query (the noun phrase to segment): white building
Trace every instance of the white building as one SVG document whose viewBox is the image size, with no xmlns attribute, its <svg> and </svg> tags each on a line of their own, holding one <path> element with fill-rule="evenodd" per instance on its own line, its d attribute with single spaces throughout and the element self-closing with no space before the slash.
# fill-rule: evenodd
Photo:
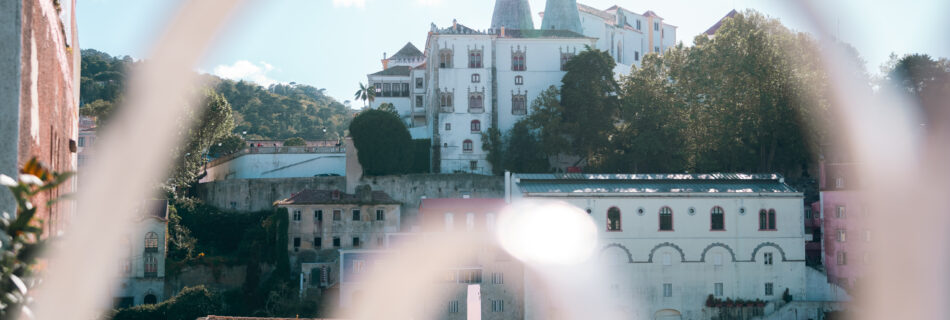
<svg viewBox="0 0 950 320">
<path fill-rule="evenodd" d="M 346 158 L 345 147 L 336 145 L 336 141 L 313 141 L 314 146 L 287 147 L 263 145 L 245 148 L 240 151 L 209 161 L 205 167 L 205 175 L 199 179 L 199 183 L 237 179 L 295 178 L 302 178 L 320 176 L 343 176 L 346 172 Z M 316 147 L 318 142 L 323 144 Z"/>
<path fill-rule="evenodd" d="M 164 288 L 165 264 L 167 249 L 167 200 L 147 200 L 140 205 L 139 214 L 133 215 L 136 226 L 131 233 L 124 235 L 122 242 L 125 257 L 120 261 L 120 284 L 113 294 L 115 307 L 122 308 L 145 304 L 154 304 L 166 300 Z"/>
<path fill-rule="evenodd" d="M 599 258 L 609 267 L 610 293 L 617 298 L 614 302 L 620 313 L 638 319 L 708 319 L 721 310 L 706 306 L 709 294 L 718 299 L 762 300 L 765 304 L 745 310 L 769 318 L 770 314 L 781 314 L 791 308 L 800 308 L 804 318 L 816 318 L 820 302 L 807 309 L 801 303 L 821 294 L 807 291 L 811 272 L 805 265 L 802 194 L 789 187 L 780 175 L 701 174 L 646 175 L 640 174 L 512 174 L 506 181 L 506 194 L 511 200 L 524 199 L 561 200 L 587 211 L 599 227 Z M 553 302 L 527 274 L 525 280 L 525 319 L 550 319 L 566 302 Z M 781 300 L 786 289 L 789 293 L 798 304 L 786 304 Z"/>
<path fill-rule="evenodd" d="M 439 28 L 432 24 L 423 53 L 410 43 L 392 57 L 382 59 L 383 70 L 368 76 L 369 83 L 377 88 L 376 98 L 370 107 L 377 108 L 384 103 L 393 103 L 414 139 L 432 139 L 432 171 L 438 173 L 465 172 L 491 174 L 492 168 L 482 147 L 482 134 L 490 128 L 497 128 L 504 134 L 529 113 L 531 104 L 542 91 L 552 86 L 560 86 L 565 63 L 588 46 L 609 52 L 618 62 L 617 72 L 626 73 L 648 53 L 661 53 L 675 44 L 675 28 L 650 10 L 641 15 L 616 6 L 603 11 L 579 4 L 572 0 L 548 0 L 549 15 L 543 17 L 542 29 L 535 29 L 527 0 L 497 0 L 491 27 L 480 31 L 455 22 L 450 27 Z"/>
</svg>

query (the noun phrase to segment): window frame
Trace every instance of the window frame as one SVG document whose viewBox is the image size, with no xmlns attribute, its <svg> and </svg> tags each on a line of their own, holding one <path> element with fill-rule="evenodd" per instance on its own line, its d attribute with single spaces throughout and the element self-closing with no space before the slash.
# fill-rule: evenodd
<svg viewBox="0 0 950 320">
<path fill-rule="evenodd" d="M 664 206 L 659 209 L 658 214 L 658 231 L 663 232 L 670 232 L 675 231 L 675 228 L 673 210 L 668 206 Z M 663 221 L 664 209 L 668 211 L 669 221 L 669 229 L 663 229 Z"/>
<path fill-rule="evenodd" d="M 453 68 L 454 62 L 453 64 L 454 53 L 452 49 L 445 48 L 439 50 L 439 68 Z"/>
<path fill-rule="evenodd" d="M 476 133 L 481 132 L 481 124 L 480 120 L 475 119 L 470 122 L 470 128 L 472 133 Z"/>
<path fill-rule="evenodd" d="M 470 139 L 465 139 L 463 142 L 463 153 L 473 153 L 474 148 L 473 145 L 473 141 Z"/>
<path fill-rule="evenodd" d="M 333 221 L 342 221 L 342 209 L 333 209 L 332 212 L 333 217 L 332 218 Z"/>
<path fill-rule="evenodd" d="M 159 237 L 157 233 L 153 232 L 147 232 L 144 238 L 144 250 L 147 252 L 157 252 L 159 247 Z"/>
<path fill-rule="evenodd" d="M 664 298 L 671 297 L 673 296 L 673 292 L 672 283 L 663 283 L 663 296 Z"/>
<path fill-rule="evenodd" d="M 377 208 L 376 211 L 376 221 L 385 221 L 385 209 L 379 208 Z"/>
<path fill-rule="evenodd" d="M 521 72 L 526 71 L 526 53 L 523 51 L 513 51 L 511 59 L 511 70 Z"/>
<path fill-rule="evenodd" d="M 314 210 L 314 218 L 315 222 L 322 222 L 323 220 L 323 210 L 321 209 L 316 209 L 318 210 Z"/>
<path fill-rule="evenodd" d="M 512 100 L 511 111 L 512 115 L 527 115 L 528 111 L 527 100 L 527 94 L 512 94 Z"/>
<path fill-rule="evenodd" d="M 719 297 L 723 296 L 724 294 L 724 283 L 720 282 L 716 282 L 718 283 L 714 283 L 714 291 L 713 295 Z"/>
<path fill-rule="evenodd" d="M 726 231 L 725 224 L 725 211 L 722 207 L 718 206 L 714 206 L 710 212 L 710 231 Z M 720 229 L 715 228 L 715 216 L 718 214 L 720 218 L 719 224 L 720 222 Z"/>
<path fill-rule="evenodd" d="M 622 223 L 622 211 L 616 206 L 611 206 L 607 211 L 605 216 L 606 230 L 608 232 L 623 232 Z M 610 217 L 613 209 L 615 210 L 617 218 L 616 217 L 616 222 L 614 226 L 612 226 Z"/>
<path fill-rule="evenodd" d="M 472 69 L 476 69 L 483 68 L 483 55 L 481 49 L 469 49 L 469 55 L 468 68 Z"/>
<path fill-rule="evenodd" d="M 763 254 L 763 261 L 764 265 L 774 265 L 774 253 L 772 252 L 766 252 L 764 253 Z"/>
<path fill-rule="evenodd" d="M 520 75 L 516 75 L 514 78 L 514 81 L 515 85 L 523 85 L 524 83 L 524 77 Z"/>
<path fill-rule="evenodd" d="M 361 209 L 351 209 L 352 221 L 362 221 L 362 218 Z"/>
<path fill-rule="evenodd" d="M 773 209 L 766 209 L 764 208 L 759 210 L 759 231 L 777 231 L 777 212 Z"/>
<path fill-rule="evenodd" d="M 774 283 L 770 282 L 766 282 L 765 285 L 765 295 L 768 296 L 774 296 Z"/>
</svg>

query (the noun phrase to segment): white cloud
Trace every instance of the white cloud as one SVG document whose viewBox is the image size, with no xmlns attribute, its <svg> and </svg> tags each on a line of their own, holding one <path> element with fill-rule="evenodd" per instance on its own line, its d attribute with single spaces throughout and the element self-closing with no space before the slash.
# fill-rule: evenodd
<svg viewBox="0 0 950 320">
<path fill-rule="evenodd" d="M 262 61 L 258 64 L 256 64 L 246 60 L 240 60 L 231 65 L 220 65 L 214 68 L 214 74 L 220 77 L 235 80 L 244 80 L 254 82 L 266 87 L 277 82 L 266 74 L 275 68 L 269 63 Z"/>
<path fill-rule="evenodd" d="M 333 5 L 336 7 L 354 7 L 363 8 L 365 5 L 366 0 L 333 0 Z"/>
</svg>

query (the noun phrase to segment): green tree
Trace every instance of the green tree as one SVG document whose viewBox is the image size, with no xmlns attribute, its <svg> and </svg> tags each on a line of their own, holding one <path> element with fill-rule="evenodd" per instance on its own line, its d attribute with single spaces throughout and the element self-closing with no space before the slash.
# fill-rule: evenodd
<svg viewBox="0 0 950 320">
<path fill-rule="evenodd" d="M 391 103 L 381 103 L 377 109 L 381 111 L 389 112 L 399 117 L 398 111 L 395 106 Z"/>
<path fill-rule="evenodd" d="M 298 137 L 295 137 L 284 140 L 282 145 L 286 147 L 291 147 L 306 146 L 306 141 L 302 138 Z"/>
<path fill-rule="evenodd" d="M 487 152 L 487 160 L 492 166 L 492 171 L 494 175 L 498 176 L 503 174 L 506 169 L 503 162 L 504 156 L 503 136 L 498 128 L 492 127 L 481 134 L 482 140 L 482 150 Z"/>
<path fill-rule="evenodd" d="M 359 114 L 351 123 L 349 131 L 358 152 L 357 156 L 365 174 L 370 175 L 402 174 L 408 172 L 413 162 L 412 155 L 412 141 L 408 130 L 401 120 L 391 113 L 378 110 L 368 110 Z"/>
<path fill-rule="evenodd" d="M 209 150 L 210 155 L 213 157 L 218 157 L 229 154 L 237 152 L 243 150 L 247 146 L 246 142 L 240 135 L 234 134 L 230 134 L 214 143 Z"/>
<path fill-rule="evenodd" d="M 523 120 L 517 122 L 505 137 L 504 154 L 504 170 L 521 173 L 543 173 L 549 171 L 549 164 L 548 159 L 541 150 L 539 141 L 529 128 L 527 122 Z"/>
<path fill-rule="evenodd" d="M 109 120 L 113 113 L 115 107 L 115 103 L 111 101 L 107 101 L 102 99 L 99 99 L 92 102 L 85 104 L 80 110 L 80 114 L 84 116 L 89 116 L 96 117 L 97 125 L 103 125 Z"/>
<path fill-rule="evenodd" d="M 938 60 L 932 58 L 928 55 L 922 54 L 913 54 L 904 56 L 898 60 L 892 69 L 888 71 L 887 78 L 891 81 L 890 85 L 896 86 L 899 91 L 904 93 L 918 105 L 922 114 L 922 124 L 927 126 L 935 119 L 946 119 L 950 114 L 950 106 L 945 101 L 950 95 L 950 62 L 946 58 Z"/>
<path fill-rule="evenodd" d="M 567 136 L 568 143 L 563 146 L 568 148 L 560 151 L 579 156 L 578 164 L 584 161 L 593 161 L 601 151 L 607 147 L 609 137 L 615 129 L 614 122 L 618 113 L 617 95 L 619 87 L 614 79 L 614 69 L 616 65 L 613 58 L 606 52 L 588 47 L 587 49 L 571 59 L 565 66 L 566 73 L 562 80 L 561 97 L 563 134 Z"/>
<path fill-rule="evenodd" d="M 560 90 L 554 86 L 550 86 L 549 88 L 541 92 L 537 98 L 532 102 L 531 113 L 525 120 L 531 130 L 535 130 L 538 134 L 538 139 L 540 143 L 540 148 L 542 153 L 549 156 L 561 153 L 572 153 L 575 151 L 568 146 L 568 136 L 565 132 L 566 122 L 564 116 L 564 108 L 560 101 Z"/>
<path fill-rule="evenodd" d="M 359 88 L 354 95 L 354 99 L 358 100 L 362 100 L 364 104 L 364 108 L 368 107 L 368 103 L 372 103 L 375 99 L 375 86 L 366 86 L 362 83 L 359 83 Z"/>
<path fill-rule="evenodd" d="M 166 185 L 176 191 L 176 195 L 182 195 L 183 189 L 196 181 L 207 160 L 207 154 L 214 143 L 229 134 L 233 127 L 232 111 L 229 103 L 223 96 L 209 89 L 205 91 L 202 107 L 186 116 L 179 122 L 183 127 L 181 131 L 183 143 L 178 146 L 173 153 L 178 157 L 177 166 L 172 172 L 171 177 Z"/>
</svg>

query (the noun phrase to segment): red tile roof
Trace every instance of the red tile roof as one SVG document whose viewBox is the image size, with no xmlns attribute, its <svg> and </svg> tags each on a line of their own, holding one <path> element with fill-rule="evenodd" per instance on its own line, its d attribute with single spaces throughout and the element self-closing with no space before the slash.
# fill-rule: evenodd
<svg viewBox="0 0 950 320">
<path fill-rule="evenodd" d="M 383 191 L 372 191 L 371 201 L 363 201 L 358 195 L 345 193 L 340 191 L 330 190 L 318 190 L 306 189 L 298 193 L 294 194 L 289 198 L 275 202 L 275 205 L 297 205 L 320 204 L 400 204 Z M 339 192 L 339 199 L 334 199 L 333 192 Z"/>
</svg>

